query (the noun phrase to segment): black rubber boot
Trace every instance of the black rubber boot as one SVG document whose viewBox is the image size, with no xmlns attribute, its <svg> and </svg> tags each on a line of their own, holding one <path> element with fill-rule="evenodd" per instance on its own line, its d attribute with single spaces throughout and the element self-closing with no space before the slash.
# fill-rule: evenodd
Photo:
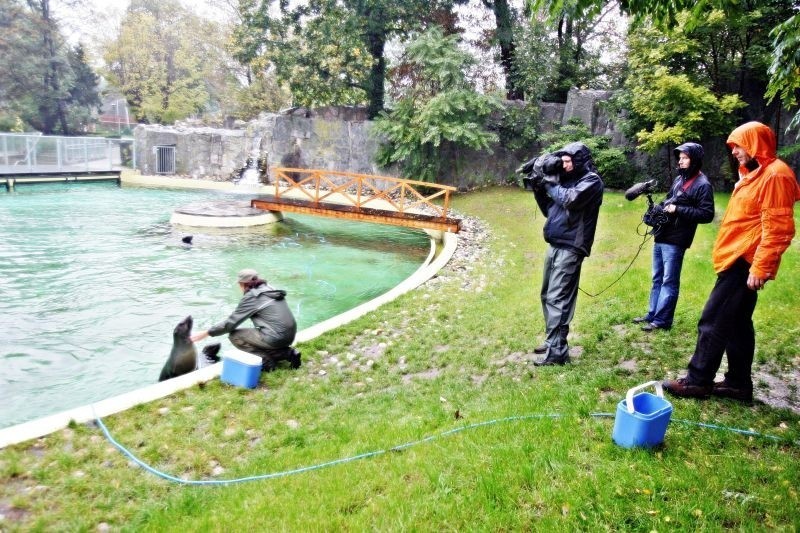
<svg viewBox="0 0 800 533">
<path fill-rule="evenodd" d="M 291 352 L 289 359 L 291 369 L 296 369 L 300 367 L 302 363 L 301 362 L 301 352 L 296 350 L 292 347 Z"/>
<path fill-rule="evenodd" d="M 570 362 L 570 358 L 568 356 L 563 358 L 552 358 L 548 357 L 543 360 L 534 362 L 534 366 L 562 366 Z"/>
</svg>

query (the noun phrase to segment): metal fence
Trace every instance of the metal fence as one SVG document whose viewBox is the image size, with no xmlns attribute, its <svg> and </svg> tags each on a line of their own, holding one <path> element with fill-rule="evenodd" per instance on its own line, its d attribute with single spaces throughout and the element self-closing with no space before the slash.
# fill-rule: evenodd
<svg viewBox="0 0 800 533">
<path fill-rule="evenodd" d="M 82 137 L 48 136 L 37 134 L 22 134 L 0 133 L 0 174 L 37 173 L 78 172 L 121 170 L 127 168 L 135 168 L 136 157 L 133 139 L 114 139 L 98 137 Z"/>
</svg>

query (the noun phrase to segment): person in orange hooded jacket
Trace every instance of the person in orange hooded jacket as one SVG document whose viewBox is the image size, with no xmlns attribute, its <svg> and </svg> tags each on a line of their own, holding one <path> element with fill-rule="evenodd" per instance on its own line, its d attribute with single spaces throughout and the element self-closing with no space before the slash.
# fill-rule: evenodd
<svg viewBox="0 0 800 533">
<path fill-rule="evenodd" d="M 750 402 L 753 398 L 751 371 L 755 348 L 755 334 L 752 317 L 757 301 L 757 291 L 764 288 L 768 280 L 775 279 L 782 255 L 789 246 L 795 233 L 793 206 L 800 198 L 800 188 L 793 170 L 776 156 L 776 136 L 768 126 L 758 122 L 749 122 L 734 129 L 726 142 L 739 164 L 739 177 L 722 220 L 712 254 L 713 265 L 717 279 L 699 320 L 696 346 L 685 377 L 663 382 L 664 389 L 677 396 L 702 398 L 712 395 Z M 723 354 L 727 354 L 728 368 L 723 381 L 715 383 L 714 378 L 721 364 Z"/>
</svg>

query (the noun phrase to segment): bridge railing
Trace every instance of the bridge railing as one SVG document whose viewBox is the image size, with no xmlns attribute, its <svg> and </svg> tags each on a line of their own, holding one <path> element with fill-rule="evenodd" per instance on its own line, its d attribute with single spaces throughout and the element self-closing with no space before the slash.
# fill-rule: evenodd
<svg viewBox="0 0 800 533">
<path fill-rule="evenodd" d="M 327 202 L 349 205 L 358 208 L 386 209 L 390 206 L 394 210 L 400 213 L 419 213 L 446 218 L 449 210 L 451 193 L 457 190 L 451 186 L 384 176 L 325 170 L 275 167 L 270 167 L 270 174 L 273 178 L 275 189 L 275 197 L 279 199 L 282 195 L 295 198 L 299 196 L 314 203 Z"/>
</svg>

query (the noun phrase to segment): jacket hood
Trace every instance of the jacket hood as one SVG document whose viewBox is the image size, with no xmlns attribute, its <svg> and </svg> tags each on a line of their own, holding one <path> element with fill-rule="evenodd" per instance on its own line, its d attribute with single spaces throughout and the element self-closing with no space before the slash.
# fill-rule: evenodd
<svg viewBox="0 0 800 533">
<path fill-rule="evenodd" d="M 752 121 L 739 126 L 732 131 L 727 140 L 727 144 L 729 148 L 733 148 L 734 143 L 742 148 L 762 166 L 765 166 L 777 158 L 776 149 L 777 143 L 775 134 L 772 129 L 760 122 Z"/>
<path fill-rule="evenodd" d="M 249 290 L 248 292 L 253 293 L 254 296 L 259 296 L 264 294 L 271 298 L 276 300 L 280 300 L 284 299 L 287 294 L 285 290 L 276 289 L 265 283 L 265 284 L 259 286 Z"/>
<path fill-rule="evenodd" d="M 704 149 L 700 144 L 692 142 L 687 142 L 676 147 L 673 152 L 677 160 L 680 153 L 685 153 L 690 159 L 690 165 L 685 171 L 679 167 L 678 171 L 681 176 L 686 179 L 696 176 L 702 167 L 702 163 L 704 155 Z"/>
<path fill-rule="evenodd" d="M 571 174 L 582 176 L 589 172 L 596 172 L 596 168 L 592 159 L 591 152 L 587 146 L 579 142 L 574 142 L 564 146 L 561 150 L 555 151 L 553 155 L 560 156 L 566 155 L 571 157 L 574 169 Z"/>
</svg>

